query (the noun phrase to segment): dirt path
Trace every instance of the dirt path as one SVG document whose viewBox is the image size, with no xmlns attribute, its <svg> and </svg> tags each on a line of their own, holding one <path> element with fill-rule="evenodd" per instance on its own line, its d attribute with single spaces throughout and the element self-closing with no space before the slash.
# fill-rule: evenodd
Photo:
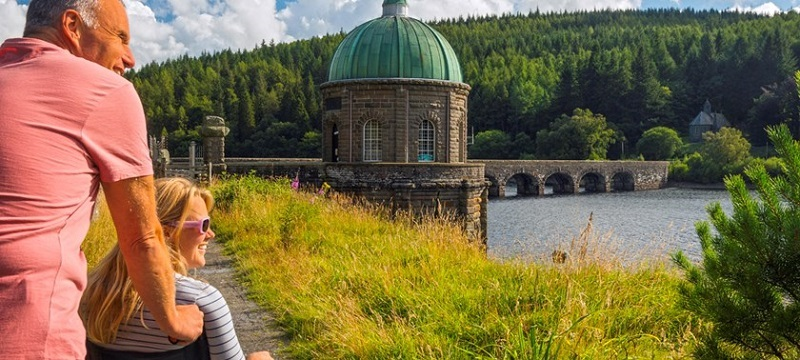
<svg viewBox="0 0 800 360">
<path fill-rule="evenodd" d="M 256 351 L 269 350 L 275 360 L 289 360 L 290 358 L 280 353 L 280 349 L 284 348 L 288 342 L 288 335 L 280 329 L 275 320 L 273 315 L 257 306 L 254 302 L 248 299 L 244 287 L 237 282 L 234 268 L 231 259 L 222 253 L 222 246 L 215 242 L 211 242 L 206 253 L 206 266 L 197 271 L 197 277 L 216 287 L 223 295 L 231 310 L 234 322 L 235 329 L 241 345 L 246 354 Z"/>
</svg>

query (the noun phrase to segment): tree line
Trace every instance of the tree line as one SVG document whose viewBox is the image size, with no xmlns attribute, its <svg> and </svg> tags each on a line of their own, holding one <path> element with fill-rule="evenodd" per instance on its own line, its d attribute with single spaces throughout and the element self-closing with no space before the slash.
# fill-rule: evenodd
<svg viewBox="0 0 800 360">
<path fill-rule="evenodd" d="M 465 82 L 472 86 L 469 101 L 469 124 L 477 135 L 469 156 L 476 158 L 547 158 L 555 153 L 544 144 L 571 115 L 603 119 L 610 135 L 606 152 L 589 151 L 587 156 L 615 158 L 638 156 L 634 147 L 647 129 L 666 126 L 686 136 L 689 124 L 707 100 L 755 145 L 766 144 L 765 126 L 787 122 L 796 137 L 800 131 L 796 85 L 793 75 L 800 52 L 800 14 L 792 12 L 769 17 L 746 13 L 664 9 L 647 10 L 540 13 L 448 19 L 430 23 L 449 40 L 460 60 Z M 326 81 L 330 58 L 346 34 L 340 33 L 287 43 L 264 43 L 250 51 L 225 51 L 149 64 L 127 75 L 142 95 L 150 133 L 168 135 L 171 150 L 180 153 L 188 139 L 199 139 L 197 128 L 206 114 L 225 117 L 231 132 L 225 146 L 228 156 L 277 157 L 320 157 L 321 98 L 318 86 Z M 482 146 L 486 138 L 506 140 L 507 146 Z"/>
</svg>

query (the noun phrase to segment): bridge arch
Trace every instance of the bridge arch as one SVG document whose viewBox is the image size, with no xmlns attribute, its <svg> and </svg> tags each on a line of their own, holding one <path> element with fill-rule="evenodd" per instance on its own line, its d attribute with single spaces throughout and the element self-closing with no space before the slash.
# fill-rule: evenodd
<svg viewBox="0 0 800 360">
<path fill-rule="evenodd" d="M 635 191 L 635 179 L 632 173 L 625 171 L 621 172 L 618 172 L 613 175 L 611 182 L 611 187 L 613 191 Z"/>
<path fill-rule="evenodd" d="M 516 196 L 535 196 L 539 195 L 543 193 L 543 189 L 540 189 L 538 179 L 534 178 L 531 174 L 523 173 L 518 173 L 509 177 L 505 182 L 507 191 L 510 184 L 516 187 Z"/>
<path fill-rule="evenodd" d="M 545 187 L 550 187 L 552 190 L 552 194 L 571 194 L 576 192 L 576 187 L 572 177 L 569 174 L 561 172 L 556 172 L 546 176 L 544 183 Z"/>
<path fill-rule="evenodd" d="M 538 195 L 565 193 L 625 191 L 636 191 L 658 189 L 664 187 L 667 182 L 669 161 L 619 161 L 567 160 L 470 160 L 469 163 L 483 163 L 485 177 L 492 183 L 494 188 L 490 190 L 489 197 L 503 197 L 506 183 L 514 176 L 521 174 L 529 176 L 538 183 Z M 521 179 L 515 179 L 514 182 L 521 183 Z M 533 193 L 532 189 L 527 193 Z"/>
<path fill-rule="evenodd" d="M 579 185 L 579 189 L 577 192 L 593 193 L 604 192 L 608 191 L 606 178 L 602 174 L 595 172 L 588 172 L 580 175 Z"/>
</svg>

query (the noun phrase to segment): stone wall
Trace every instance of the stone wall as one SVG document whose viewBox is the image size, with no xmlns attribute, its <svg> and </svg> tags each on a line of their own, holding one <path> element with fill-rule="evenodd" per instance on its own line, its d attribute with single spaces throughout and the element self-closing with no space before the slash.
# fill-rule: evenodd
<svg viewBox="0 0 800 360">
<path fill-rule="evenodd" d="M 430 121 L 435 127 L 435 163 L 462 163 L 466 161 L 467 111 L 467 98 L 470 87 L 464 83 L 419 79 L 366 79 L 331 82 L 321 85 L 324 109 L 323 128 L 323 162 L 364 162 L 364 126 L 369 121 L 379 121 L 381 128 L 382 153 L 380 161 L 398 163 L 417 163 L 419 151 L 419 128 L 422 121 Z"/>
</svg>

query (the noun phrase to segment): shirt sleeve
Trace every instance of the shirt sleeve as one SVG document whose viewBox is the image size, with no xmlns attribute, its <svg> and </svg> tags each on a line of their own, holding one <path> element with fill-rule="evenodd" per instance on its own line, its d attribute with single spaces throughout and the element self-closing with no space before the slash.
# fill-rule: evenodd
<svg viewBox="0 0 800 360">
<path fill-rule="evenodd" d="M 87 119 L 82 132 L 82 140 L 92 161 L 98 169 L 101 182 L 113 182 L 130 178 L 154 174 L 147 141 L 146 121 L 140 99 L 131 83 L 125 81 L 125 84 L 112 90 L 100 99 Z"/>
<path fill-rule="evenodd" d="M 211 285 L 207 285 L 198 298 L 196 303 L 200 309 L 204 314 L 204 328 L 208 339 L 211 358 L 213 360 L 228 360 L 232 359 L 241 360 L 245 359 L 243 351 L 240 346 L 233 324 L 233 320 L 228 306 L 221 293 Z"/>
</svg>

